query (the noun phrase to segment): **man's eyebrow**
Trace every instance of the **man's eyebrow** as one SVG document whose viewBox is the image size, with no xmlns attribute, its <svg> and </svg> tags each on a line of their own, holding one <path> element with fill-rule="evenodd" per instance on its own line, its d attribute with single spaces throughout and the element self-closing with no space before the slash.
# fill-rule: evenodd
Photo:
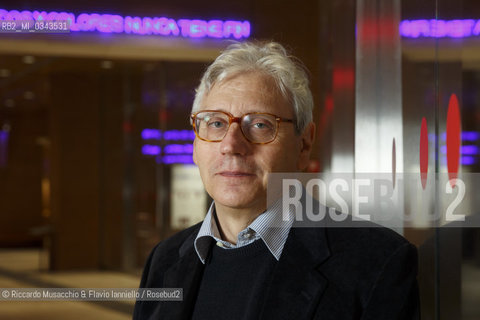
<svg viewBox="0 0 480 320">
<path fill-rule="evenodd" d="M 207 111 L 218 111 L 227 112 L 225 109 L 221 108 L 210 108 L 208 107 L 204 110 Z"/>
<path fill-rule="evenodd" d="M 218 109 L 208 108 L 208 107 L 202 110 L 199 110 L 195 113 L 202 112 L 211 112 L 209 113 L 216 112 L 224 112 L 228 114 L 230 114 L 229 112 L 223 109 Z"/>
<path fill-rule="evenodd" d="M 253 113 L 272 112 L 268 111 L 261 110 L 263 106 L 264 105 L 253 105 L 252 104 L 251 109 L 248 109 L 240 115 L 237 116 L 240 117 L 247 114 Z M 219 108 L 213 108 L 206 106 L 205 106 L 201 108 L 203 109 L 196 112 L 215 111 L 221 111 L 234 116 L 236 117 L 238 117 L 225 109 L 221 107 Z"/>
</svg>

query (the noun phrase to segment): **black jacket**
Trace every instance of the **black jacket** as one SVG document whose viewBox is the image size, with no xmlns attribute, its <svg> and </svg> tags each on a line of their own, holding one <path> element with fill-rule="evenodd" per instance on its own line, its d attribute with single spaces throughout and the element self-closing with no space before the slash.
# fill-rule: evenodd
<svg viewBox="0 0 480 320">
<path fill-rule="evenodd" d="M 327 320 L 360 319 L 364 320 L 371 319 L 387 320 L 400 319 L 419 319 L 419 304 L 417 280 L 417 255 L 416 248 L 399 235 L 391 230 L 379 227 L 361 228 L 313 228 L 293 227 L 290 232 L 281 257 L 275 269 L 271 285 L 268 289 L 264 307 L 258 319 L 320 319 Z M 147 261 L 143 274 L 140 287 L 163 288 L 183 288 L 183 302 L 164 302 L 136 301 L 133 319 L 189 319 L 194 305 L 204 266 L 199 259 L 194 248 L 194 241 L 201 224 L 197 224 L 160 243 L 154 248 Z"/>
</svg>

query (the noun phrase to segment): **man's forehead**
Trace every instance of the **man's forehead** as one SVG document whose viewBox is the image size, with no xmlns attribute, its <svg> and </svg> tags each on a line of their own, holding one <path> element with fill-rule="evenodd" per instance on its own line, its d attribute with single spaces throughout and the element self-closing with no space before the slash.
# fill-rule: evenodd
<svg viewBox="0 0 480 320">
<path fill-rule="evenodd" d="M 273 78 L 269 76 L 256 73 L 245 73 L 224 79 L 213 84 L 211 88 L 205 94 L 203 101 L 207 100 L 226 99 L 226 100 L 238 97 L 260 105 L 272 100 L 284 100 L 284 96 L 277 86 Z"/>
<path fill-rule="evenodd" d="M 244 71 L 233 73 L 213 82 L 210 91 L 214 88 L 217 87 L 232 86 L 239 82 L 245 81 L 250 82 L 255 82 L 263 87 L 269 87 L 269 89 L 277 91 L 278 87 L 274 78 L 270 75 L 263 72 L 252 70 L 254 71 Z"/>
<path fill-rule="evenodd" d="M 283 117 L 292 117 L 294 113 L 293 107 L 289 100 L 285 99 L 272 76 L 256 71 L 253 72 L 243 72 L 228 76 L 214 84 L 204 95 L 199 105 L 199 110 L 215 110 L 227 112 L 237 117 L 244 115 L 244 114 L 257 112 L 274 114 Z"/>
</svg>

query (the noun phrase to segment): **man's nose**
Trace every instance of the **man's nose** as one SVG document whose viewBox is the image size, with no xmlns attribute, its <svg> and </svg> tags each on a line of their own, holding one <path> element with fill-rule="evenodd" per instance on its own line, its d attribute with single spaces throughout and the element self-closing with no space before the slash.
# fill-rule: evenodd
<svg viewBox="0 0 480 320">
<path fill-rule="evenodd" d="M 250 147 L 250 142 L 246 139 L 241 130 L 239 123 L 233 122 L 230 126 L 225 136 L 221 142 L 220 141 L 220 146 L 222 154 L 236 154 L 245 155 Z"/>
</svg>

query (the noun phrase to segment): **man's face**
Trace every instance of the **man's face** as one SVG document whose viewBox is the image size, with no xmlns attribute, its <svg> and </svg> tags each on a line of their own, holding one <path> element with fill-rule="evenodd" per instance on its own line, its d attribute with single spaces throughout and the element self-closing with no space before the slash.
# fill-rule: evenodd
<svg viewBox="0 0 480 320">
<path fill-rule="evenodd" d="M 198 165 L 203 182 L 207 191 L 215 201 L 217 206 L 240 209 L 250 209 L 262 211 L 266 209 L 266 189 L 269 172 L 292 172 L 304 169 L 307 164 L 313 136 L 313 125 L 309 127 L 303 135 L 296 135 L 293 123 L 283 122 L 279 124 L 277 139 L 267 144 L 253 144 L 246 140 L 242 133 L 238 123 L 232 123 L 224 139 L 220 142 L 208 142 L 195 138 L 193 156 L 194 162 Z M 203 99 L 200 110 L 213 110 L 226 111 L 236 117 L 240 117 L 247 113 L 254 112 L 262 112 L 274 114 L 282 118 L 294 119 L 293 107 L 288 103 L 278 91 L 272 78 L 259 73 L 245 73 L 233 77 L 214 85 L 210 91 Z"/>
</svg>

